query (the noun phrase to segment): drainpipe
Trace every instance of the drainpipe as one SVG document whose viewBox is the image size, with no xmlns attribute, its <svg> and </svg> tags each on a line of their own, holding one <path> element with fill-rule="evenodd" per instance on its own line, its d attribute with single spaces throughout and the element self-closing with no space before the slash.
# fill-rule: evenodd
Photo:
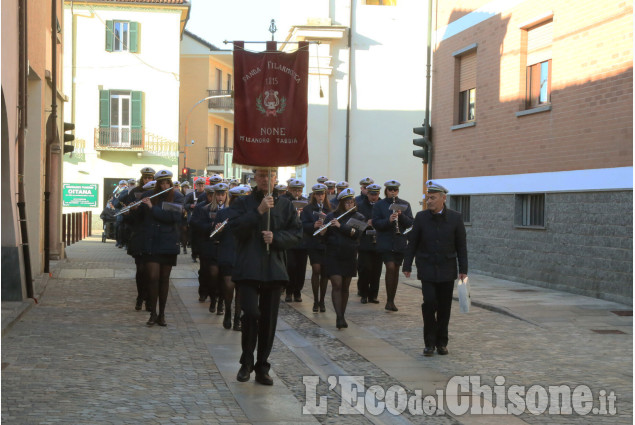
<svg viewBox="0 0 635 425">
<path fill-rule="evenodd" d="M 57 0 L 52 0 L 51 19 L 51 29 L 52 33 L 51 42 L 52 61 L 51 68 L 51 81 L 52 94 L 51 113 L 49 119 L 49 125 L 47 125 L 47 133 L 45 167 L 44 217 L 44 272 L 49 274 L 50 256 L 50 219 L 51 161 L 52 161 L 51 154 L 52 148 L 56 141 L 60 150 L 57 132 L 57 55 Z"/>
<path fill-rule="evenodd" d="M 27 0 L 20 0 L 19 5 L 19 85 L 18 104 L 19 120 L 17 149 L 18 153 L 18 200 L 17 204 L 20 226 L 20 235 L 22 246 L 25 282 L 27 298 L 34 298 L 34 292 L 28 239 L 24 183 L 25 167 L 25 133 L 27 125 L 27 75 L 28 71 L 27 38 Z"/>
<path fill-rule="evenodd" d="M 349 166 L 350 136 L 350 115 L 351 111 L 352 69 L 353 50 L 352 47 L 353 20 L 354 16 L 353 9 L 355 0 L 350 0 L 350 22 L 348 36 L 349 57 L 348 74 L 347 106 L 346 117 L 346 125 L 345 148 L 345 175 L 344 180 L 348 182 Z"/>
<path fill-rule="evenodd" d="M 428 6 L 427 51 L 426 76 L 426 95 L 425 118 L 424 124 L 426 139 L 431 141 L 430 114 L 430 99 L 431 95 L 430 91 L 431 87 L 431 59 L 432 19 L 432 6 L 433 0 L 428 0 Z M 426 180 L 430 180 L 432 177 L 432 142 L 428 148 L 428 159 L 427 176 Z"/>
</svg>

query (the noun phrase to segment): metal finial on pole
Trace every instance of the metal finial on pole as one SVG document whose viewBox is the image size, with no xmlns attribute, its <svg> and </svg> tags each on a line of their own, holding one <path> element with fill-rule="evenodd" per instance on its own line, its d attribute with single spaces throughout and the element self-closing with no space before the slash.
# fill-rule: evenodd
<svg viewBox="0 0 635 425">
<path fill-rule="evenodd" d="M 274 35 L 277 30 L 277 28 L 275 24 L 275 19 L 272 19 L 271 22 L 269 29 L 269 33 L 270 31 L 272 35 L 271 41 L 274 41 Z"/>
</svg>

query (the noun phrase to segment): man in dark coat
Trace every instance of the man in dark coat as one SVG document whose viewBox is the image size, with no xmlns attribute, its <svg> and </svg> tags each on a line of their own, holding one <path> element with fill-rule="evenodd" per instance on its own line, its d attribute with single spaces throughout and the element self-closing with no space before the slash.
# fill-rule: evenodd
<svg viewBox="0 0 635 425">
<path fill-rule="evenodd" d="M 286 250 L 292 248 L 300 242 L 302 237 L 302 227 L 295 208 L 289 199 L 280 197 L 274 202 L 270 186 L 275 179 L 277 172 L 264 168 L 255 169 L 255 179 L 257 186 L 252 194 L 237 199 L 230 208 L 236 211 L 236 217 L 229 222 L 229 226 L 236 239 L 236 255 L 233 270 L 233 279 L 238 287 L 242 310 L 241 367 L 237 375 L 237 381 L 247 382 L 253 369 L 256 373 L 256 381 L 264 385 L 272 385 L 273 381 L 268 372 L 271 365 L 267 362 L 274 341 L 281 290 L 287 283 L 289 278 L 286 268 Z M 254 351 L 257 345 L 257 358 L 254 360 Z"/>
<path fill-rule="evenodd" d="M 410 278 L 412 261 L 415 259 L 417 270 L 417 278 L 421 281 L 423 297 L 422 311 L 424 323 L 424 356 L 433 356 L 435 348 L 440 355 L 447 355 L 448 329 L 454 284 L 457 274 L 457 261 L 458 263 L 458 276 L 463 280 L 467 278 L 468 265 L 465 227 L 460 213 L 449 209 L 445 205 L 447 189 L 432 181 L 427 181 L 427 210 L 419 212 L 414 219 L 413 229 L 409 235 L 409 242 L 403 268 L 404 275 Z"/>
</svg>

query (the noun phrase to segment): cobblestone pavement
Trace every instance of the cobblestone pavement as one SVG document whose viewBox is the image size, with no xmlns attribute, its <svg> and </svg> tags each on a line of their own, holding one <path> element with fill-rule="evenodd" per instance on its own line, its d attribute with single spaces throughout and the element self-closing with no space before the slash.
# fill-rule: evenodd
<svg viewBox="0 0 635 425">
<path fill-rule="evenodd" d="M 313 313 L 309 280 L 303 294 L 303 303 L 281 303 L 279 326 L 271 358 L 274 387 L 237 382 L 240 334 L 221 328 L 222 317 L 207 312 L 207 303 L 198 303 L 196 272 L 199 264 L 180 254 L 179 264 L 172 272 L 172 285 L 167 307 L 168 328 L 146 328 L 147 313 L 134 311 L 134 264 L 113 242 L 101 243 L 99 238 L 90 238 L 66 248 L 69 258 L 52 264 L 53 274 L 47 280 L 38 304 L 20 312 L 19 305 L 2 303 L 2 422 L 15 424 L 426 423 L 427 424 L 632 424 L 632 316 L 619 316 L 611 311 L 632 311 L 632 307 L 477 275 L 471 276 L 474 304 L 469 314 L 458 313 L 458 304 L 452 305 L 449 356 L 422 357 L 421 294 L 415 279 L 405 279 L 400 283 L 396 303 L 400 311 L 386 312 L 383 303 L 362 305 L 354 294 L 354 280 L 346 314 L 350 328 L 338 332 L 327 292 L 327 313 Z M 364 386 L 377 385 L 385 390 L 393 385 L 403 386 L 408 396 L 421 389 L 424 395 L 444 390 L 451 376 L 479 376 L 481 386 L 588 385 L 597 408 L 601 389 L 616 394 L 617 415 L 536 414 L 526 412 L 520 415 L 456 415 L 446 409 L 446 415 L 421 415 L 408 409 L 396 416 L 385 411 L 375 416 L 367 407 L 365 414 L 340 414 L 340 406 L 348 407 L 342 387 L 331 384 L 328 376 L 364 376 Z M 317 402 L 307 400 L 306 377 L 318 377 Z M 325 396 L 326 413 L 302 414 L 302 407 L 319 403 L 319 397 Z M 486 386 L 483 397 L 498 406 Z"/>
</svg>

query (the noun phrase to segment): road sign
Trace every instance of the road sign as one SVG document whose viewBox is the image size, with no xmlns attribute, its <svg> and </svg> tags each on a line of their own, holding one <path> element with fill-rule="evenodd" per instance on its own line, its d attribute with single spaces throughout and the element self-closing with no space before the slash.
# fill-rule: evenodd
<svg viewBox="0 0 635 425">
<path fill-rule="evenodd" d="M 63 183 L 63 207 L 97 207 L 98 197 L 98 184 L 68 183 Z"/>
</svg>

